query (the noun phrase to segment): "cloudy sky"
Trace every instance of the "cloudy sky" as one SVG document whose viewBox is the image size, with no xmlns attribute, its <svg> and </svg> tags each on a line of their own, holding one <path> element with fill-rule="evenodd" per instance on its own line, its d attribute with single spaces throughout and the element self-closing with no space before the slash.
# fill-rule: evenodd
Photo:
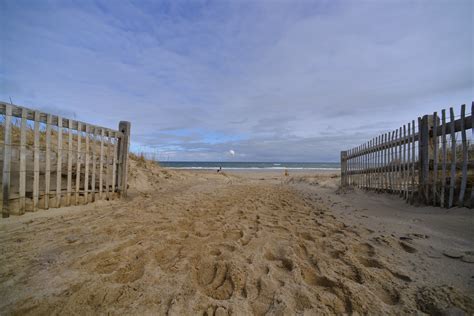
<svg viewBox="0 0 474 316">
<path fill-rule="evenodd" d="M 18 104 L 109 127 L 116 127 L 120 120 L 132 121 L 132 143 L 135 150 L 158 152 L 160 159 L 181 160 L 228 160 L 230 148 L 236 151 L 235 161 L 338 161 L 341 150 L 357 145 L 383 132 L 396 128 L 421 115 L 474 100 L 473 0 L 381 1 L 253 1 L 241 0 L 223 1 L 72 1 L 0 0 L 0 99 Z"/>
</svg>

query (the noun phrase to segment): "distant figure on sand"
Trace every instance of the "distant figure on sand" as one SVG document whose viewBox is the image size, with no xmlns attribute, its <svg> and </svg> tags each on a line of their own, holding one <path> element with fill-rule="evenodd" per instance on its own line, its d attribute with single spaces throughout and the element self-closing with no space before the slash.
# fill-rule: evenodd
<svg viewBox="0 0 474 316">
<path fill-rule="evenodd" d="M 285 176 L 289 176 L 289 173 L 287 169 L 285 169 Z"/>
<path fill-rule="evenodd" d="M 217 173 L 221 172 L 222 170 L 222 168 L 221 165 L 217 171 Z"/>
</svg>

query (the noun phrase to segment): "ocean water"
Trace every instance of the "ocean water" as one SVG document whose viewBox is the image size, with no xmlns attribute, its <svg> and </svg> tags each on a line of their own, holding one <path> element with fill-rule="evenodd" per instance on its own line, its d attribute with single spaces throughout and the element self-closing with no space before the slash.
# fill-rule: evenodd
<svg viewBox="0 0 474 316">
<path fill-rule="evenodd" d="M 305 163 L 297 162 L 183 162 L 171 161 L 165 162 L 159 161 L 162 167 L 174 169 L 188 169 L 217 170 L 220 166 L 224 170 L 286 170 L 340 170 L 340 163 L 322 162 L 324 163 L 318 162 L 311 163 L 303 162 Z"/>
</svg>

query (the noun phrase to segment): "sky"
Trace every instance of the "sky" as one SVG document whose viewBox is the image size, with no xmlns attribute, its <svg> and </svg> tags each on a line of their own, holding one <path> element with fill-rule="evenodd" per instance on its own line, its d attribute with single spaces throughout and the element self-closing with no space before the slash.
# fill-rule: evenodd
<svg viewBox="0 0 474 316">
<path fill-rule="evenodd" d="M 358 145 L 383 133 L 397 128 L 422 115 L 464 103 L 470 105 L 474 98 L 474 0 L 391 1 L 251 1 L 243 0 L 193 1 L 132 1 L 122 0 L 94 1 L 0 0 L 0 100 L 37 109 L 114 129 L 122 119 L 132 123 L 132 147 L 134 151 L 154 152 L 159 160 L 338 162 L 341 151 Z"/>
</svg>

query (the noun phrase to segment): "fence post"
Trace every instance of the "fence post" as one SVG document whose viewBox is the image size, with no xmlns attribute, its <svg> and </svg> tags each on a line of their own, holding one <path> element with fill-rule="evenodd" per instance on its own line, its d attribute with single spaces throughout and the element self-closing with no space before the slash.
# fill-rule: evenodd
<svg viewBox="0 0 474 316">
<path fill-rule="evenodd" d="M 419 167 L 419 198 L 420 202 L 428 202 L 428 193 L 427 186 L 428 188 L 429 156 L 429 144 L 428 146 L 429 138 L 428 115 L 424 115 L 419 122 Z"/>
<path fill-rule="evenodd" d="M 127 190 L 128 182 L 127 184 L 128 166 L 128 156 L 130 143 L 130 139 L 131 123 L 127 121 L 121 121 L 119 124 L 119 130 L 123 135 L 119 140 L 119 144 L 118 148 L 119 152 L 119 162 L 120 166 L 118 171 L 118 186 L 120 194 L 123 198 L 127 196 Z"/>
<path fill-rule="evenodd" d="M 347 151 L 341 151 L 341 186 L 343 187 L 347 186 L 347 181 L 346 177 L 347 169 Z"/>
<path fill-rule="evenodd" d="M 435 119 L 433 115 L 424 115 L 420 122 L 419 131 L 419 186 L 420 202 L 426 204 L 430 204 L 430 165 L 434 165 L 434 156 L 435 138 L 430 135 L 430 130 L 432 130 L 434 126 L 434 119 Z"/>
</svg>

